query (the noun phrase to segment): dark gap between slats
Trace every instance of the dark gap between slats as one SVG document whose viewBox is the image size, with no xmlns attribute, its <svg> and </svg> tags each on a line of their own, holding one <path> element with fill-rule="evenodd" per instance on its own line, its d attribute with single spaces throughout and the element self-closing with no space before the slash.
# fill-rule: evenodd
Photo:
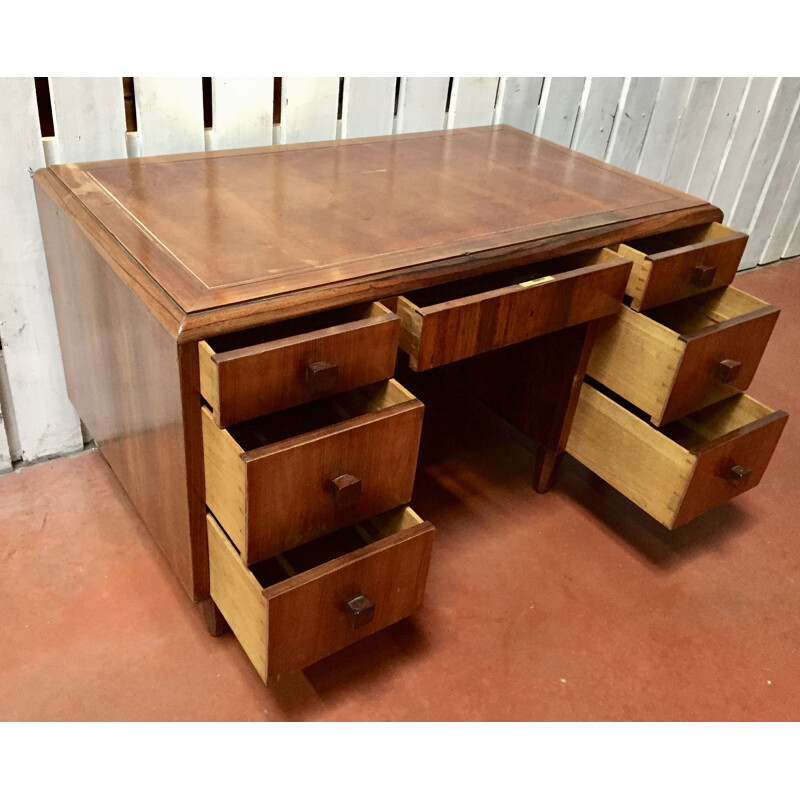
<svg viewBox="0 0 800 800">
<path fill-rule="evenodd" d="M 42 137 L 53 137 L 55 134 L 49 83 L 48 77 L 34 77 L 35 88 L 40 128 Z"/>
<path fill-rule="evenodd" d="M 202 93 L 203 105 L 204 127 L 210 130 L 213 126 L 212 91 L 212 77 L 202 77 Z"/>
</svg>

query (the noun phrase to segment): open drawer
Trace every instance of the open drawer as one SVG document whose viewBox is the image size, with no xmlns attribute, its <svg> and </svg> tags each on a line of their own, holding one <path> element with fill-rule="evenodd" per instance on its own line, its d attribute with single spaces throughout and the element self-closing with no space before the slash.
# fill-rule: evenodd
<svg viewBox="0 0 800 800">
<path fill-rule="evenodd" d="M 253 563 L 361 519 L 408 502 L 412 495 L 424 406 L 397 382 L 392 380 L 219 430 L 206 407 L 202 408 L 205 464 L 206 503 L 238 548 L 247 564 Z"/>
<path fill-rule="evenodd" d="M 368 303 L 321 313 L 199 341 L 200 380 L 201 394 L 211 408 L 215 424 L 223 427 L 354 388 L 390 378 L 394 373 L 400 326 L 397 316 L 379 303 Z"/>
<path fill-rule="evenodd" d="M 615 248 L 619 255 L 632 259 L 633 265 L 625 292 L 630 297 L 633 310 L 644 310 L 729 284 L 734 278 L 747 241 L 748 236 L 716 222 L 647 237 L 619 245 Z"/>
<path fill-rule="evenodd" d="M 211 596 L 263 680 L 305 667 L 413 613 L 422 603 L 434 536 L 434 526 L 422 520 L 407 506 L 383 514 L 248 568 L 213 516 L 207 515 Z"/>
<path fill-rule="evenodd" d="M 606 248 L 541 262 L 510 270 L 415 291 L 398 298 L 397 313 L 401 321 L 400 348 L 409 354 L 411 369 L 422 370 L 443 365 L 593 319 L 613 314 L 619 309 L 630 268 L 630 261 Z"/>
<path fill-rule="evenodd" d="M 584 382 L 566 449 L 569 453 L 669 529 L 674 529 L 712 508 L 754 487 L 760 482 L 789 416 L 783 411 L 773 411 L 747 395 L 737 395 L 680 419 L 661 429 L 656 429 L 635 413 L 588 383 Z"/>
<path fill-rule="evenodd" d="M 641 313 L 622 307 L 617 317 L 601 323 L 586 373 L 648 414 L 653 425 L 659 425 L 749 388 L 779 314 L 779 309 L 733 287 L 725 287 Z"/>
</svg>

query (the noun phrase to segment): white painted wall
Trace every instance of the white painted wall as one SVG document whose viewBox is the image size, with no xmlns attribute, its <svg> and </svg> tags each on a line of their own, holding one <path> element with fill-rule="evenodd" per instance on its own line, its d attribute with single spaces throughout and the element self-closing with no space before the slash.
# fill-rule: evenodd
<svg viewBox="0 0 800 800">
<path fill-rule="evenodd" d="M 723 209 L 727 223 L 751 235 L 741 268 L 800 255 L 800 78 L 532 78 L 528 77 L 282 78 L 279 124 L 273 118 L 274 78 L 212 78 L 213 128 L 205 130 L 201 78 L 134 78 L 138 131 L 126 132 L 122 78 L 50 78 L 55 137 L 41 140 L 33 78 L 0 78 L 0 341 L 0 472 L 14 461 L 27 462 L 81 448 L 80 424 L 67 396 L 30 175 L 37 167 L 53 163 L 323 140 L 498 123 L 510 124 L 709 200 Z"/>
</svg>

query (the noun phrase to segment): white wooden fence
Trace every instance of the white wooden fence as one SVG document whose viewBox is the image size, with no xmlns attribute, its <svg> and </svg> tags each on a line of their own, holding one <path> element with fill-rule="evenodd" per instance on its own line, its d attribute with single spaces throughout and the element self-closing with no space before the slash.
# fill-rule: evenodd
<svg viewBox="0 0 800 800">
<path fill-rule="evenodd" d="M 206 129 L 202 78 L 133 78 L 136 129 L 126 119 L 122 78 L 49 78 L 54 136 L 43 136 L 34 78 L 0 78 L 0 405 L 5 421 L 0 427 L 0 469 L 82 448 L 80 422 L 66 395 L 63 372 L 30 175 L 45 164 L 363 136 L 500 123 L 508 123 L 711 201 L 721 207 L 729 224 L 750 234 L 742 268 L 800 255 L 800 78 L 281 78 L 211 78 L 210 91 L 212 126 Z"/>
</svg>

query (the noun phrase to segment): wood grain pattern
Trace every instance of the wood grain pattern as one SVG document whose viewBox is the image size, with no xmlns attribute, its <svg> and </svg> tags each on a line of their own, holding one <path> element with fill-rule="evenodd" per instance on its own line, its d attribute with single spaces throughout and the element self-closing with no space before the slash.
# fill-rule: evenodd
<svg viewBox="0 0 800 800">
<path fill-rule="evenodd" d="M 267 148 L 61 166 L 51 168 L 187 313 L 309 289 L 334 282 L 376 275 L 418 264 L 458 257 L 467 262 L 469 253 L 525 243 L 624 221 L 703 206 L 703 202 L 506 126 L 498 126 L 320 144 Z"/>
<path fill-rule="evenodd" d="M 670 527 L 677 515 L 694 466 L 694 459 L 686 450 L 588 384 L 584 382 L 567 444 L 567 452 L 665 526 Z"/>
<path fill-rule="evenodd" d="M 285 673 L 300 669 L 414 612 L 422 602 L 434 535 L 433 526 L 424 522 L 408 507 L 372 519 L 364 526 L 374 533 L 374 541 L 291 576 L 287 575 L 263 589 L 253 573 L 244 565 L 222 529 L 210 514 L 208 520 L 212 597 L 264 682 Z M 359 595 L 367 596 L 375 606 L 372 620 L 358 628 L 351 627 L 345 604 Z M 295 555 L 290 551 L 281 558 L 289 568 Z"/>
<path fill-rule="evenodd" d="M 422 604 L 434 535 L 434 526 L 406 512 L 389 516 L 381 538 L 356 551 L 297 575 L 263 591 L 267 602 L 269 638 L 268 645 L 268 677 L 299 669 L 412 614 Z M 376 605 L 370 623 L 353 629 L 343 606 L 358 595 L 366 596 Z"/>
<path fill-rule="evenodd" d="M 701 226 L 676 233 L 657 236 L 620 245 L 615 248 L 619 254 L 634 261 L 626 293 L 631 299 L 631 308 L 641 311 L 728 284 L 733 280 L 748 237 L 716 222 L 709 226 Z M 709 266 L 715 269 L 711 283 L 698 285 L 693 280 L 693 270 L 699 266 Z"/>
<path fill-rule="evenodd" d="M 249 565 L 346 525 L 408 502 L 412 494 L 424 406 L 393 381 L 322 402 L 338 411 L 342 421 L 286 437 L 282 420 L 264 420 L 251 425 L 264 433 L 264 445 L 253 448 L 242 447 L 231 433 L 216 427 L 207 408 L 203 409 L 207 497 L 207 503 Z M 338 504 L 329 483 L 343 474 L 358 477 L 362 486 L 356 502 Z M 251 428 L 237 436 L 253 436 Z M 279 439 L 273 439 L 267 424 L 275 431 Z"/>
<path fill-rule="evenodd" d="M 536 459 L 532 484 L 537 491 L 544 492 L 550 489 L 555 478 L 559 461 L 565 449 L 595 336 L 599 320 L 576 325 L 480 356 L 470 362 L 470 385 L 474 393 L 494 411 L 536 444 Z"/>
<path fill-rule="evenodd" d="M 216 425 L 223 427 L 325 396 L 390 378 L 393 373 L 400 329 L 399 318 L 380 304 L 374 303 L 363 308 L 345 309 L 338 313 L 303 319 L 301 323 L 289 326 L 276 326 L 223 339 L 200 342 L 199 349 L 202 394 L 212 408 Z M 335 379 L 324 389 L 307 381 L 307 367 L 314 362 L 324 362 L 337 367 Z"/>
<path fill-rule="evenodd" d="M 131 500 L 187 592 L 194 597 L 196 576 L 190 528 L 184 421 L 177 346 L 173 337 L 163 328 L 113 270 L 109 269 L 105 256 L 40 185 L 35 184 L 60 337 L 69 396 Z"/>
<path fill-rule="evenodd" d="M 756 405 L 755 409 L 748 408 L 743 420 L 737 420 L 737 427 L 728 426 L 726 431 L 713 430 L 715 437 L 692 449 L 697 461 L 679 513 L 671 526 L 678 527 L 706 511 L 758 485 L 762 478 L 788 419 L 786 412 L 773 411 L 745 395 L 731 398 L 698 415 L 691 415 L 687 421 L 698 431 L 700 421 L 716 416 L 725 419 L 731 414 L 730 409 Z M 748 470 L 746 479 L 736 483 L 729 478 L 728 471 L 737 464 Z"/>
<path fill-rule="evenodd" d="M 614 319 L 602 324 L 587 370 L 589 375 L 648 414 L 653 424 L 658 426 L 748 388 L 768 342 L 779 313 L 777 308 L 731 286 L 681 300 L 641 315 L 624 306 Z M 741 362 L 737 374 L 728 380 L 721 380 L 716 367 L 725 360 Z"/>
<path fill-rule="evenodd" d="M 409 354 L 411 369 L 424 370 L 456 361 L 613 313 L 618 309 L 622 290 L 630 269 L 630 262 L 615 256 L 611 251 L 605 250 L 561 262 L 547 262 L 530 269 L 495 275 L 489 280 L 454 284 L 439 291 L 425 291 L 399 298 L 397 308 L 402 327 L 400 347 Z"/>
<path fill-rule="evenodd" d="M 261 586 L 255 577 L 240 560 L 236 551 L 213 516 L 209 514 L 207 518 L 207 528 L 211 597 L 261 677 L 266 681 L 267 639 L 268 635 L 266 605 Z"/>
<path fill-rule="evenodd" d="M 669 529 L 673 529 L 758 484 L 770 459 L 787 419 L 785 412 L 774 412 L 745 395 L 735 396 L 675 422 L 659 431 L 589 384 L 584 384 L 567 446 L 569 453 Z M 739 483 L 732 482 L 726 473 L 737 463 L 752 471 L 747 479 Z"/>
</svg>

